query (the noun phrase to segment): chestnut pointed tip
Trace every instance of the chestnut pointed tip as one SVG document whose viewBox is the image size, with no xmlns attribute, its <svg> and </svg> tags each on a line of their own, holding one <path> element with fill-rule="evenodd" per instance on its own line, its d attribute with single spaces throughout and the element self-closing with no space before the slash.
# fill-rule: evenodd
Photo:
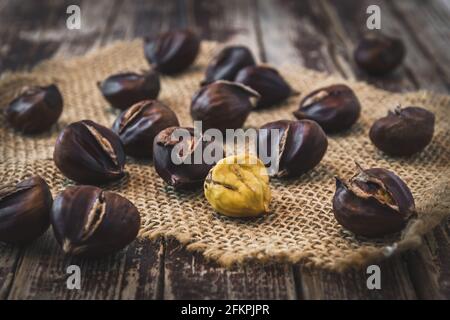
<svg viewBox="0 0 450 320">
<path fill-rule="evenodd" d="M 360 172 L 364 172 L 365 170 L 362 166 L 358 161 L 354 161 L 357 168 Z"/>
</svg>

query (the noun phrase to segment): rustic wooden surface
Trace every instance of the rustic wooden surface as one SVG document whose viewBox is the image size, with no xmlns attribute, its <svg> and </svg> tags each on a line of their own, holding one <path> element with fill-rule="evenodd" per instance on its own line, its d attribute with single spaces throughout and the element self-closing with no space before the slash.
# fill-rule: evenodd
<svg viewBox="0 0 450 320">
<path fill-rule="evenodd" d="M 173 28 L 189 26 L 195 28 L 204 39 L 247 44 L 261 60 L 275 65 L 287 62 L 366 81 L 390 91 L 404 91 L 422 88 L 445 93 L 450 92 L 450 0 L 421 1 L 357 0 L 260 1 L 232 0 L 223 1 L 155 0 L 140 1 L 102 0 L 60 1 L 0 0 L 0 73 L 10 70 L 28 69 L 42 60 L 55 56 L 78 55 L 118 39 L 135 38 Z M 418 250 L 387 260 L 380 265 L 382 273 L 382 290 L 367 290 L 365 270 L 338 274 L 283 264 L 269 265 L 250 264 L 244 267 L 227 270 L 203 259 L 201 255 L 188 252 L 174 240 L 151 241 L 140 239 L 118 254 L 101 260 L 88 260 L 63 256 L 50 232 L 31 245 L 22 248 L 0 244 L 0 299 L 450 299 L 450 232 L 448 220 L 425 239 L 424 243 Z M 365 29 L 366 9 L 369 4 L 378 4 L 382 11 L 382 29 L 400 36 L 406 44 L 407 56 L 403 67 L 390 76 L 379 79 L 369 77 L 356 68 L 352 60 L 352 50 L 358 38 Z M 82 11 L 82 30 L 76 31 L 65 29 L 66 9 L 69 4 L 79 4 Z M 66 285 L 66 267 L 72 264 L 80 265 L 82 272 L 81 290 L 67 290 Z"/>
</svg>

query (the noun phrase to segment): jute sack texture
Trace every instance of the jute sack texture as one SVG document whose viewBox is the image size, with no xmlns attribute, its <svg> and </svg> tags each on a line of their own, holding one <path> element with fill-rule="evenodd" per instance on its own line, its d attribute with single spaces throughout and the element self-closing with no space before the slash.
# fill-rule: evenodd
<svg viewBox="0 0 450 320">
<path fill-rule="evenodd" d="M 141 237 L 174 236 L 191 250 L 196 250 L 226 266 L 251 260 L 266 262 L 289 261 L 337 271 L 363 266 L 388 256 L 420 245 L 421 238 L 450 213 L 450 134 L 449 129 L 450 97 L 423 92 L 397 94 L 380 90 L 361 82 L 353 82 L 290 64 L 290 66 L 278 66 L 283 76 L 302 96 L 293 96 L 284 104 L 262 111 L 251 112 L 245 127 L 259 127 L 267 122 L 282 119 L 294 119 L 292 113 L 298 106 L 300 98 L 316 88 L 337 83 L 345 83 L 355 91 L 362 105 L 362 114 L 356 125 L 345 133 L 329 136 L 328 150 L 322 162 L 313 170 L 299 178 L 271 181 L 273 196 L 270 215 L 252 220 L 232 219 L 220 216 L 213 211 L 200 190 L 193 192 L 177 192 L 167 186 L 155 172 L 151 161 L 139 161 L 129 158 L 126 166 L 127 176 L 120 181 L 102 187 L 122 194 L 138 207 L 142 217 Z M 64 111 L 58 123 L 50 132 L 36 136 L 24 136 L 7 127 L 3 118 L 0 127 L 0 161 L 1 183 L 13 182 L 34 174 L 39 174 L 49 183 L 54 196 L 73 183 L 62 175 L 54 165 L 52 155 L 56 138 L 62 128 L 74 121 L 88 118 L 110 128 L 118 112 L 111 109 L 101 95 L 95 83 L 113 73 L 121 71 L 138 71 L 148 68 L 140 40 L 119 42 L 77 58 L 45 61 L 29 73 L 11 73 L 4 75 L 0 81 L 0 104 L 3 108 L 24 85 L 40 85 L 56 83 L 64 95 Z M 373 240 L 357 237 L 337 224 L 332 211 L 331 202 L 335 189 L 334 176 L 349 178 L 356 172 L 355 161 L 366 167 L 382 167 L 394 171 L 409 185 L 416 200 L 418 218 L 410 222 L 404 232 L 382 239 Z M 435 113 L 437 122 L 432 143 L 422 152 L 410 158 L 394 158 L 386 156 L 374 147 L 368 137 L 368 132 L 374 120 L 384 115 L 399 104 L 421 106 Z M 162 77 L 162 89 L 159 99 L 173 109 L 184 126 L 192 126 L 189 108 L 192 95 L 198 88 L 208 62 L 220 46 L 210 42 L 203 42 L 200 57 L 189 70 L 175 77 Z"/>
</svg>

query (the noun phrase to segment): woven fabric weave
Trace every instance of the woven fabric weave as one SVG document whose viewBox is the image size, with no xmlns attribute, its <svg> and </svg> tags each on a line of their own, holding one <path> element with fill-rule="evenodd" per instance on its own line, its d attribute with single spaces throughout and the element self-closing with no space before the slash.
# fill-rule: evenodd
<svg viewBox="0 0 450 320">
<path fill-rule="evenodd" d="M 265 262 L 288 261 L 339 271 L 373 262 L 394 253 L 419 246 L 421 238 L 450 213 L 450 134 L 449 125 L 450 97 L 423 92 L 400 94 L 383 91 L 361 82 L 347 81 L 335 76 L 306 69 L 299 66 L 280 66 L 280 72 L 301 96 L 293 96 L 284 104 L 262 111 L 251 112 L 245 127 L 259 127 L 267 122 L 279 119 L 294 119 L 292 112 L 297 108 L 300 98 L 316 88 L 337 83 L 344 83 L 353 88 L 361 102 L 362 114 L 356 125 L 347 132 L 330 136 L 328 150 L 322 162 L 313 170 L 296 179 L 272 180 L 273 200 L 271 204 L 272 214 L 252 220 L 229 219 L 214 213 L 200 190 L 193 192 L 176 192 L 159 178 L 150 161 L 139 161 L 129 158 L 126 166 L 127 176 L 122 180 L 103 187 L 124 195 L 138 207 L 142 217 L 141 237 L 174 236 L 192 250 L 197 250 L 224 265 L 230 265 L 254 259 Z M 0 170 L 2 183 L 17 181 L 32 174 L 40 174 L 49 184 L 54 196 L 72 183 L 62 175 L 54 165 L 52 156 L 55 140 L 60 130 L 73 121 L 90 119 L 110 128 L 118 112 L 111 109 L 101 95 L 95 83 L 113 73 L 128 70 L 137 71 L 148 68 L 140 40 L 116 43 L 83 56 L 66 60 L 49 60 L 39 65 L 30 73 L 7 73 L 0 80 L 0 105 L 4 107 L 23 86 L 57 83 L 64 97 L 64 110 L 60 119 L 50 132 L 36 136 L 24 136 L 7 127 L 3 118 L 0 127 Z M 330 204 L 335 190 L 334 176 L 349 178 L 355 171 L 355 161 L 366 167 L 382 167 L 394 171 L 409 185 L 416 200 L 418 218 L 410 223 L 403 233 L 381 239 L 373 240 L 356 237 L 336 223 Z M 386 156 L 374 147 L 368 137 L 368 132 L 374 120 L 384 115 L 399 104 L 421 106 L 434 112 L 437 120 L 433 141 L 424 151 L 410 158 L 394 158 Z M 175 77 L 162 77 L 162 90 L 159 99 L 176 111 L 182 125 L 192 126 L 189 110 L 191 97 L 198 88 L 208 62 L 219 46 L 213 42 L 203 42 L 200 57 L 189 70 Z"/>
</svg>

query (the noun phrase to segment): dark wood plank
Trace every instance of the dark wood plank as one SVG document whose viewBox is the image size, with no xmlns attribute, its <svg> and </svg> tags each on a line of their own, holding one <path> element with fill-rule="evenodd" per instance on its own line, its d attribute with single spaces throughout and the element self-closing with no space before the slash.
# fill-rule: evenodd
<svg viewBox="0 0 450 320">
<path fill-rule="evenodd" d="M 222 268 L 215 263 L 206 260 L 199 254 L 194 254 L 186 250 L 176 241 L 168 241 L 166 250 L 164 271 L 165 275 L 164 298 L 169 299 L 292 299 L 296 298 L 295 286 L 292 267 L 288 265 L 276 265 L 266 266 L 251 264 L 230 270 Z M 186 2 L 187 17 L 180 21 L 186 21 L 187 25 L 196 29 L 204 38 L 224 42 L 230 44 L 244 44 L 250 47 L 255 55 L 259 55 L 262 61 L 261 53 L 254 24 L 255 20 L 253 4 L 249 2 L 232 0 L 226 2 L 220 1 L 190 1 Z"/>
<path fill-rule="evenodd" d="M 160 267 L 160 243 L 151 243 L 147 240 L 135 241 L 124 250 L 114 255 L 99 259 L 84 259 L 75 257 L 65 256 L 54 239 L 53 235 L 50 230 L 47 234 L 26 248 L 25 253 L 15 273 L 14 281 L 8 295 L 7 299 L 137 299 L 156 299 L 160 284 L 158 280 Z M 81 274 L 81 290 L 68 290 L 67 285 L 67 268 L 72 265 L 80 266 Z"/>
<path fill-rule="evenodd" d="M 165 261 L 164 299 L 296 299 L 296 294 L 292 268 L 288 265 L 273 265 L 249 264 L 228 269 L 221 268 L 215 263 L 208 261 L 199 253 L 187 252 L 175 239 L 167 242 Z"/>
<path fill-rule="evenodd" d="M 301 279 L 300 285 L 305 299 L 349 300 L 372 299 L 389 299 L 393 300 L 404 299 L 418 299 L 408 273 L 407 264 L 400 258 L 394 259 L 390 259 L 379 264 L 381 277 L 381 289 L 377 289 L 369 290 L 367 286 L 367 279 L 369 276 L 364 269 L 357 271 L 349 271 L 342 274 L 300 267 L 298 269 Z"/>
</svg>

